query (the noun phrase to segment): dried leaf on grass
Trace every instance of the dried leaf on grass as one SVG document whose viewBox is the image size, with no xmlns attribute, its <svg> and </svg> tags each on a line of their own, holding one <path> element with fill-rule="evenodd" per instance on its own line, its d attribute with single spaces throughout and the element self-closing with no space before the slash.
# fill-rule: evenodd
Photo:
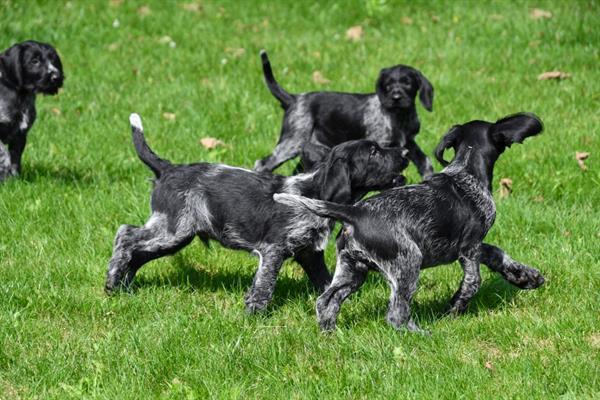
<svg viewBox="0 0 600 400">
<path fill-rule="evenodd" d="M 513 181 L 509 178 L 501 178 L 500 183 L 500 198 L 505 198 L 509 196 L 512 192 L 512 187 Z"/>
<path fill-rule="evenodd" d="M 176 113 L 166 112 L 162 114 L 163 118 L 170 121 L 174 121 L 176 118 Z"/>
<path fill-rule="evenodd" d="M 405 25 L 411 25 L 413 24 L 413 20 L 409 17 L 405 17 L 407 16 L 401 18 L 401 23 Z"/>
<path fill-rule="evenodd" d="M 242 57 L 245 53 L 246 52 L 245 48 L 231 48 L 227 47 L 224 52 L 230 55 L 234 58 L 238 58 Z"/>
<path fill-rule="evenodd" d="M 314 71 L 312 75 L 313 82 L 324 85 L 329 84 L 331 81 L 323 76 L 321 72 L 317 70 L 318 71 Z"/>
<path fill-rule="evenodd" d="M 549 11 L 537 8 L 533 8 L 530 13 L 530 17 L 533 19 L 551 18 L 553 14 Z"/>
<path fill-rule="evenodd" d="M 140 16 L 146 16 L 150 14 L 151 12 L 151 10 L 149 6 L 145 5 L 140 7 L 139 7 L 137 11 Z"/>
<path fill-rule="evenodd" d="M 55 107 L 54 106 L 51 110 L 51 111 L 54 115 L 59 116 L 61 115 L 61 110 L 59 108 Z"/>
<path fill-rule="evenodd" d="M 484 364 L 484 367 L 489 370 L 492 371 L 494 370 L 494 366 L 493 365 L 490 361 L 486 361 Z"/>
<path fill-rule="evenodd" d="M 576 159 L 579 166 L 581 170 L 586 171 L 588 169 L 584 162 L 590 155 L 590 153 L 588 152 L 580 152 L 576 151 L 575 155 L 575 159 Z"/>
<path fill-rule="evenodd" d="M 197 13 L 202 11 L 202 5 L 194 2 L 195 3 L 187 3 L 181 4 L 181 6 L 184 10 Z"/>
<path fill-rule="evenodd" d="M 545 72 L 541 74 L 536 78 L 539 80 L 546 80 L 557 79 L 561 80 L 562 79 L 566 79 L 571 77 L 571 74 L 564 72 L 556 70 L 555 71 L 551 71 Z"/>
<path fill-rule="evenodd" d="M 348 40 L 357 41 L 361 40 L 364 32 L 362 26 L 358 25 L 350 28 L 346 31 L 346 37 Z"/>
<path fill-rule="evenodd" d="M 214 149 L 219 146 L 225 146 L 224 142 L 218 139 L 210 137 L 206 137 L 201 139 L 200 138 L 200 143 L 205 149 L 210 150 Z"/>
</svg>

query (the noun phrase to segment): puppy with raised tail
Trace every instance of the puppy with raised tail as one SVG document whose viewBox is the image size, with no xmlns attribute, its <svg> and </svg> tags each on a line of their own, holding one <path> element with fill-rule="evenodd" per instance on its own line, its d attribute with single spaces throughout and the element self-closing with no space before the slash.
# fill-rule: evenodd
<svg viewBox="0 0 600 400">
<path fill-rule="evenodd" d="M 369 269 L 383 273 L 391 289 L 387 320 L 394 328 L 421 331 L 411 317 L 409 311 L 411 300 L 416 289 L 420 270 L 458 260 L 463 268 L 464 276 L 459 289 L 451 300 L 450 312 L 461 313 L 480 286 L 479 262 L 483 263 L 520 288 L 533 289 L 543 284 L 544 280 L 538 271 L 514 261 L 499 248 L 482 242 L 495 220 L 496 211 L 491 192 L 492 176 L 495 162 L 508 146 L 540 133 L 543 128 L 541 120 L 533 114 L 522 113 L 504 117 L 496 122 L 474 121 L 453 127 L 442 139 L 436 150 L 436 157 L 446 168 L 420 184 L 391 189 L 353 205 L 342 205 L 286 193 L 274 195 L 275 201 L 299 209 L 308 210 L 321 217 L 338 219 L 343 222 L 342 233 L 337 240 L 337 264 L 332 283 L 318 299 L 316 309 L 320 326 L 324 330 L 334 329 L 341 303 L 362 285 Z M 449 165 L 443 158 L 445 148 L 455 149 L 455 157 Z"/>
<path fill-rule="evenodd" d="M 288 93 L 275 80 L 266 51 L 262 50 L 261 56 L 265 81 L 272 94 L 280 103 L 284 110 L 284 114 L 279 141 L 272 154 L 256 162 L 254 169 L 258 171 L 272 171 L 284 162 L 300 154 L 305 144 L 310 142 L 330 148 L 345 141 L 365 138 L 376 142 L 384 147 L 402 147 L 408 149 L 408 158 L 416 165 L 421 176 L 428 177 L 433 173 L 431 162 L 415 142 L 415 138 L 421 126 L 416 110 L 415 99 L 418 91 L 420 101 L 428 111 L 432 111 L 433 97 L 433 87 L 427 78 L 419 71 L 409 66 L 399 65 L 382 69 L 377 80 L 375 93 L 366 94 L 331 92 L 317 92 L 294 94 Z"/>
<path fill-rule="evenodd" d="M 35 98 L 37 94 L 55 95 L 62 86 L 64 78 L 61 61 L 56 51 L 51 45 L 32 41 L 26 41 L 14 45 L 0 54 L 0 182 L 21 172 L 21 161 L 27 139 L 27 135 L 36 118 Z"/>
<path fill-rule="evenodd" d="M 293 257 L 305 271 L 313 284 L 321 291 L 330 283 L 331 278 L 324 262 L 323 251 L 334 223 L 331 219 L 319 217 L 305 210 L 276 203 L 273 199 L 273 193 L 284 192 L 346 204 L 353 203 L 369 191 L 387 188 L 404 182 L 399 174 L 408 164 L 404 149 L 384 149 L 374 142 L 365 140 L 348 142 L 333 148 L 327 160 L 310 173 L 287 177 L 216 164 L 200 163 L 186 165 L 174 164 L 157 156 L 146 144 L 140 117 L 132 113 L 130 120 L 134 145 L 139 158 L 152 170 L 156 178 L 151 198 L 152 215 L 144 226 L 123 225 L 118 229 L 104 287 L 110 292 L 130 284 L 139 268 L 149 261 L 174 253 L 186 246 L 197 236 L 205 242 L 212 238 L 228 248 L 249 251 L 258 256 L 259 264 L 252 286 L 246 297 L 246 309 L 251 313 L 264 309 L 272 297 L 278 273 L 285 259 Z"/>
</svg>

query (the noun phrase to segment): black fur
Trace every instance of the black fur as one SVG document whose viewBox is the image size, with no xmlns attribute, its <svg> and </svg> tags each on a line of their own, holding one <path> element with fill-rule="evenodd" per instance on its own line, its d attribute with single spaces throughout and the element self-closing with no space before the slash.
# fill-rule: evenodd
<svg viewBox="0 0 600 400">
<path fill-rule="evenodd" d="M 139 116 L 131 116 L 133 141 L 139 157 L 154 173 L 156 177 L 151 199 L 152 217 L 143 227 L 122 225 L 117 234 L 105 286 L 108 292 L 130 284 L 137 270 L 146 262 L 175 252 L 190 243 L 195 236 L 205 241 L 212 239 L 229 248 L 250 251 L 258 255 L 261 261 L 246 302 L 248 311 L 257 311 L 266 307 L 272 296 L 278 272 L 284 260 L 293 257 L 300 263 L 315 286 L 322 291 L 331 280 L 323 259 L 323 250 L 334 221 L 316 217 L 309 212 L 296 210 L 273 201 L 273 194 L 280 192 L 295 193 L 346 204 L 355 202 L 367 192 L 393 186 L 399 182 L 399 172 L 408 165 L 401 149 L 382 149 L 377 143 L 365 140 L 348 142 L 335 147 L 326 161 L 317 166 L 314 172 L 289 177 L 257 172 L 221 165 L 202 163 L 183 165 L 172 164 L 158 157 L 145 142 Z"/>
<path fill-rule="evenodd" d="M 415 99 L 418 91 L 420 101 L 428 111 L 432 111 L 433 95 L 433 86 L 417 69 L 402 65 L 382 69 L 376 83 L 376 93 L 362 94 L 331 92 L 317 92 L 297 94 L 289 94 L 275 80 L 266 52 L 262 50 L 261 55 L 265 80 L 272 94 L 277 98 L 285 111 L 279 141 L 273 153 L 255 164 L 255 171 L 272 171 L 284 162 L 300 154 L 306 143 L 315 143 L 329 148 L 346 141 L 366 138 L 377 142 L 383 147 L 404 147 L 409 151 L 408 158 L 414 162 L 423 178 L 429 176 L 433 171 L 430 161 L 415 142 L 415 136 L 419 132 L 420 126 L 415 104 Z"/>
<path fill-rule="evenodd" d="M 330 217 L 344 221 L 343 232 L 337 246 L 338 261 L 332 284 L 317 300 L 317 313 L 321 327 L 325 329 L 333 329 L 342 302 L 362 285 L 367 268 L 380 271 L 388 281 L 392 290 L 387 320 L 395 327 L 416 331 L 420 330 L 410 317 L 409 305 L 417 286 L 419 270 L 459 260 L 463 268 L 464 277 L 460 288 L 452 298 L 450 312 L 457 313 L 465 311 L 468 302 L 480 287 L 479 263 L 483 262 L 510 282 L 521 288 L 536 288 L 545 281 L 537 270 L 514 261 L 500 249 L 482 242 L 495 220 L 495 206 L 490 192 L 494 164 L 505 148 L 541 132 L 543 128 L 541 121 L 533 114 L 521 113 L 504 118 L 496 122 L 475 121 L 453 127 L 442 139 L 436 151 L 436 157 L 443 162 L 443 150 L 450 147 L 455 149 L 455 158 L 444 170 L 420 184 L 388 190 L 353 205 L 343 205 L 286 194 L 275 194 L 276 201 L 290 206 L 309 210 L 321 217 Z"/>
<path fill-rule="evenodd" d="M 61 61 L 56 51 L 51 45 L 32 41 L 27 41 L 14 45 L 0 54 L 0 182 L 11 176 L 17 176 L 21 170 L 21 158 L 26 144 L 27 134 L 36 119 L 35 98 L 39 93 L 52 95 L 56 94 L 63 83 L 64 78 Z"/>
</svg>

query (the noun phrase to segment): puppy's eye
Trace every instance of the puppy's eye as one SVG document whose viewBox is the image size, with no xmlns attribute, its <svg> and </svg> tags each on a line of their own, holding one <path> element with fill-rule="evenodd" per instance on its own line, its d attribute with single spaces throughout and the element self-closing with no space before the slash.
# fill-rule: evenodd
<svg viewBox="0 0 600 400">
<path fill-rule="evenodd" d="M 30 63 L 31 63 L 31 65 L 35 66 L 39 66 L 40 64 L 40 60 L 36 58 L 32 59 Z"/>
<path fill-rule="evenodd" d="M 407 77 L 404 77 L 400 79 L 400 83 L 403 85 L 410 85 L 411 82 L 410 81 Z"/>
</svg>

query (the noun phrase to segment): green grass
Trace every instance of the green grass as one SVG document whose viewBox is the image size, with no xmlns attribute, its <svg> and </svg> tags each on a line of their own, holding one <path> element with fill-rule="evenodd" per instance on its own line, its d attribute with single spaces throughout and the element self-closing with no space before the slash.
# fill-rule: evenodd
<svg viewBox="0 0 600 400">
<path fill-rule="evenodd" d="M 174 2 L 158 1 L 112 3 L 108 1 L 32 2 L 0 0 L 0 49 L 29 38 L 53 43 L 60 51 L 68 80 L 60 96 L 38 98 L 38 116 L 24 155 L 24 174 L 0 187 L 0 398 L 457 398 L 590 398 L 600 396 L 600 259 L 600 68 L 600 5 L 597 1 L 479 2 L 422 2 L 344 1 L 313 4 L 304 1 L 202 2 L 201 13 L 190 12 Z M 545 121 L 545 133 L 507 151 L 496 166 L 494 189 L 502 177 L 512 178 L 514 191 L 508 199 L 497 199 L 498 217 L 486 241 L 498 244 L 517 259 L 541 269 L 548 282 L 537 291 L 518 291 L 483 267 L 483 286 L 464 317 L 442 318 L 442 310 L 461 280 L 459 264 L 423 271 L 412 311 L 421 325 L 433 332 L 431 337 L 401 334 L 384 323 L 388 288 L 379 275 L 372 274 L 360 292 L 344 304 L 336 333 L 320 335 L 314 316 L 315 295 L 297 266 L 289 262 L 282 271 L 273 303 L 266 316 L 246 316 L 242 296 L 250 284 L 257 260 L 245 253 L 194 243 L 176 256 L 154 261 L 139 272 L 133 293 L 107 298 L 102 287 L 116 229 L 123 223 L 142 224 L 148 216 L 149 172 L 136 157 L 129 137 L 128 114 L 135 111 L 143 116 L 148 140 L 158 153 L 176 162 L 207 160 L 249 167 L 273 148 L 278 136 L 282 110 L 264 86 L 257 51 L 268 48 L 278 80 L 292 92 L 315 90 L 372 91 L 379 68 L 403 62 L 421 69 L 435 87 L 434 113 L 418 108 L 423 128 L 417 140 L 429 155 L 448 127 L 474 119 L 492 120 L 517 111 L 533 111 Z M 216 136 L 229 146 L 209 153 L 199 145 L 200 137 Z M 573 75 L 564 81 L 537 81 L 539 73 L 557 69 Z M 345 38 L 347 28 L 361 24 L 365 31 L 363 39 L 352 43 Z M 587 173 L 581 170 L 574 159 L 575 151 L 590 151 Z M 552 18 L 535 20 L 529 14 L 535 6 L 552 12 Z M 310 77 L 318 69 L 332 83 L 319 86 Z M 142 17 L 137 9 L 147 3 L 151 13 Z M 419 177 L 412 165 L 407 173 L 413 183 Z M 167 35 L 176 43 L 175 49 L 160 41 Z M 326 260 L 335 265 L 332 242 Z M 177 114 L 173 122 L 162 117 L 165 111 Z"/>
</svg>

